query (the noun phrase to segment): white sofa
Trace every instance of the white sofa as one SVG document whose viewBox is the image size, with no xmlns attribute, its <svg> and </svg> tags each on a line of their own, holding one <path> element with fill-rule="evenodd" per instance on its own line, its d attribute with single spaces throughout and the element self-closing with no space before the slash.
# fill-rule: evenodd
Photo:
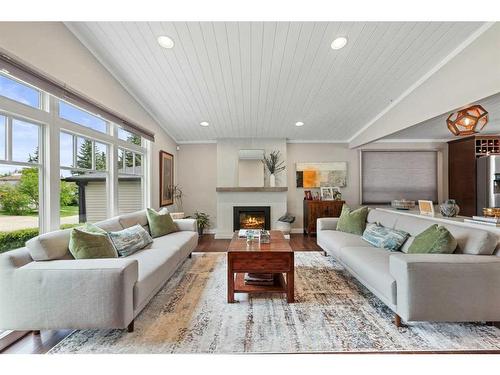
<svg viewBox="0 0 500 375">
<path fill-rule="evenodd" d="M 71 229 L 57 231 L 41 235 L 27 242 L 26 247 L 0 254 L 0 329 L 25 330 L 115 328 L 127 328 L 132 332 L 134 319 L 197 246 L 198 238 L 195 219 L 174 220 L 179 231 L 154 239 L 153 243 L 144 249 L 124 258 L 76 260 L 70 254 L 68 248 Z M 127 214 L 100 222 L 95 224 L 107 231 L 117 231 L 139 224 L 148 229 L 148 224 L 145 210 Z"/>
<path fill-rule="evenodd" d="M 445 226 L 458 241 L 458 248 L 454 254 L 407 254 L 403 252 L 394 252 L 374 247 L 357 235 L 336 231 L 337 218 L 322 218 L 317 220 L 317 242 L 320 247 L 335 258 L 356 278 L 390 308 L 396 313 L 395 324 L 400 326 L 401 318 L 407 321 L 469 321 L 500 322 L 500 257 L 497 249 L 498 237 L 492 232 L 456 224 L 449 224 L 429 218 L 423 218 L 375 209 L 370 209 L 367 219 L 368 223 L 377 222 L 384 226 L 407 231 L 411 236 L 402 247 L 403 251 L 408 248 L 416 235 L 435 223 Z"/>
</svg>

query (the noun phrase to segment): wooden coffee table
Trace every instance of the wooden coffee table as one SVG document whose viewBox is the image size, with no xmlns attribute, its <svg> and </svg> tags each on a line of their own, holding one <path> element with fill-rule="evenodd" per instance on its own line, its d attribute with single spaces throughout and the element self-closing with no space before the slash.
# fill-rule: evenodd
<svg viewBox="0 0 500 375">
<path fill-rule="evenodd" d="M 271 241 L 267 244 L 261 244 L 258 239 L 247 245 L 246 238 L 239 238 L 237 231 L 234 235 L 228 249 L 227 258 L 228 286 L 227 290 L 228 294 L 228 303 L 235 303 L 234 293 L 286 293 L 288 303 L 294 303 L 294 253 L 281 231 L 271 231 Z M 246 285 L 244 279 L 244 273 L 274 273 L 274 284 L 265 286 L 255 285 Z M 286 280 L 283 275 L 286 274 Z"/>
</svg>

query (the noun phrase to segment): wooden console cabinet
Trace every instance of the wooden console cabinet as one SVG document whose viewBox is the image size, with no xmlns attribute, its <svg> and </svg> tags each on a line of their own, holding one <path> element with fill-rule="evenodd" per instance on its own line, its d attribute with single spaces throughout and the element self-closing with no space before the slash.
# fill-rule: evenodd
<svg viewBox="0 0 500 375">
<path fill-rule="evenodd" d="M 345 203 L 344 201 L 312 200 L 303 200 L 303 222 L 304 234 L 316 234 L 316 222 L 318 218 L 329 217 L 339 217 L 341 213 L 343 204 Z"/>
</svg>

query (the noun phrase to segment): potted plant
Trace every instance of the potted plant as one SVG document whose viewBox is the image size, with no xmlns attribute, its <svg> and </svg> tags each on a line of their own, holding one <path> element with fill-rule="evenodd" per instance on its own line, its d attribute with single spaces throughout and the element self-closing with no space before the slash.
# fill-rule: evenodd
<svg viewBox="0 0 500 375">
<path fill-rule="evenodd" d="M 194 214 L 194 218 L 196 219 L 197 223 L 198 232 L 200 236 L 203 235 L 203 232 L 205 228 L 209 227 L 210 223 L 209 215 L 207 213 L 201 212 L 196 211 Z"/>
<path fill-rule="evenodd" d="M 275 188 L 276 184 L 275 179 L 276 174 L 284 170 L 285 168 L 284 161 L 280 161 L 280 151 L 276 150 L 270 153 L 269 158 L 264 155 L 264 159 L 262 161 L 268 170 L 270 174 L 270 186 Z"/>
</svg>

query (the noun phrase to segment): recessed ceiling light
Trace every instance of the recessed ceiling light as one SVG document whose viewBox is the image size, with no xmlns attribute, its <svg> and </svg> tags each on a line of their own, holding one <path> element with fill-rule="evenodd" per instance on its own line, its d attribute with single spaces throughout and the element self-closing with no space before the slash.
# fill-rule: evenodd
<svg viewBox="0 0 500 375">
<path fill-rule="evenodd" d="M 209 123 L 205 121 L 201 122 L 200 125 L 204 127 L 208 127 L 209 125 Z"/>
<path fill-rule="evenodd" d="M 295 125 L 295 126 L 300 127 L 304 125 L 304 122 L 298 121 L 300 122 L 296 122 Z"/>
<path fill-rule="evenodd" d="M 345 37 L 336 37 L 331 44 L 331 48 L 334 50 L 337 50 L 343 48 L 347 43 L 347 38 Z"/>
<path fill-rule="evenodd" d="M 166 36 L 159 36 L 157 39 L 158 42 L 161 47 L 168 49 L 170 49 L 174 47 L 174 42 L 170 37 Z"/>
</svg>

